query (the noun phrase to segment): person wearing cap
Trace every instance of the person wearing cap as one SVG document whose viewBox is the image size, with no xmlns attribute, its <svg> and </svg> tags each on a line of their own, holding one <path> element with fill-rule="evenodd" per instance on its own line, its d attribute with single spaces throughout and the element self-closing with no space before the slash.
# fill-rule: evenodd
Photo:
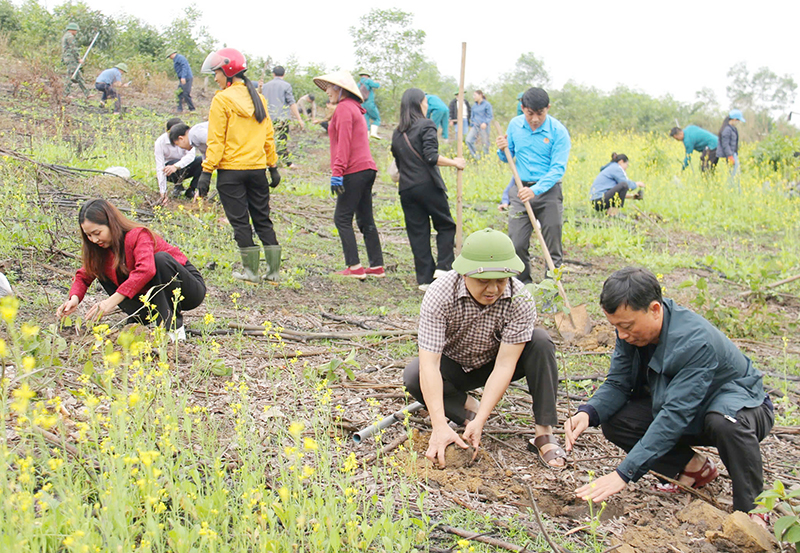
<svg viewBox="0 0 800 553">
<path fill-rule="evenodd" d="M 213 74 L 219 89 L 215 94 L 210 105 L 206 155 L 202 165 L 203 171 L 198 182 L 198 197 L 205 196 L 209 191 L 212 172 L 217 171 L 216 188 L 239 250 L 243 271 L 232 271 L 232 277 L 252 284 L 260 283 L 260 247 L 254 243 L 253 234 L 257 235 L 262 244 L 267 267 L 265 279 L 275 281 L 279 280 L 282 248 L 279 244 L 270 215 L 270 188 L 278 187 L 281 177 L 278 168 L 273 128 L 264 97 L 259 92 L 255 84 L 246 76 L 247 64 L 245 56 L 236 48 L 223 48 L 208 55 L 200 69 L 203 74 Z"/>
<path fill-rule="evenodd" d="M 433 121 L 437 128 L 441 128 L 442 132 L 442 138 L 447 140 L 449 136 L 448 131 L 449 124 L 448 126 L 449 111 L 448 107 L 438 96 L 430 94 L 426 94 L 427 104 L 427 112 L 425 116 Z"/>
<path fill-rule="evenodd" d="M 448 107 L 449 111 L 450 124 L 453 126 L 453 132 L 457 137 L 459 121 L 458 112 L 458 92 L 455 92 L 454 97 L 451 101 Z M 463 125 L 464 133 L 463 137 L 466 138 L 466 131 L 471 114 L 471 107 L 465 95 L 463 104 L 461 120 Z"/>
<path fill-rule="evenodd" d="M 95 88 L 103 93 L 101 101 L 104 107 L 107 99 L 111 98 L 115 100 L 114 114 L 120 113 L 121 107 L 121 99 L 119 94 L 115 87 L 124 86 L 128 83 L 122 84 L 122 73 L 128 73 L 128 67 L 126 63 L 120 62 L 112 68 L 105 70 L 98 75 L 95 82 Z"/>
<path fill-rule="evenodd" d="M 569 134 L 565 126 L 547 113 L 550 106 L 548 93 L 539 87 L 532 87 L 523 94 L 522 101 L 523 115 L 515 117 L 508 125 L 507 135 L 497 137 L 498 157 L 504 163 L 508 162 L 503 149 L 507 147 L 514 159 L 524 189 L 510 195 L 508 231 L 524 267 L 519 279 L 526 284 L 531 282 L 529 247 L 533 228 L 523 202 L 528 201 L 539 224 L 545 241 L 555 267 L 560 267 L 562 260 L 562 227 L 563 199 L 561 183 L 568 161 L 571 144 Z"/>
<path fill-rule="evenodd" d="M 741 111 L 737 109 L 732 109 L 724 120 L 718 134 L 718 144 L 716 153 L 718 158 L 726 158 L 731 169 L 731 177 L 734 177 L 739 171 L 738 145 L 739 137 L 737 126 L 739 122 L 745 123 L 746 122 Z"/>
<path fill-rule="evenodd" d="M 187 199 L 192 199 L 195 194 L 197 182 L 202 172 L 202 157 L 196 154 L 194 149 L 185 150 L 172 142 L 170 138 L 170 132 L 178 127 L 189 128 L 178 118 L 171 118 L 166 125 L 166 132 L 159 136 L 154 145 L 154 153 L 157 179 L 159 188 L 160 198 L 159 203 L 163 205 L 167 200 L 167 181 L 175 184 L 172 195 L 175 199 L 183 193 Z M 184 191 L 183 181 L 191 177 L 190 187 Z"/>
<path fill-rule="evenodd" d="M 535 420 L 535 437 L 528 442 L 528 449 L 535 452 L 541 462 L 550 467 L 563 467 L 566 456 L 553 435 L 552 425 L 557 424 L 556 397 L 558 379 L 555 347 L 546 330 L 535 327 L 537 316 L 534 300 L 516 277 L 524 267 L 511 241 L 504 233 L 487 228 L 472 234 L 465 240 L 460 254 L 453 263 L 453 270 L 435 280 L 426 291 L 420 310 L 418 333 L 419 355 L 404 368 L 404 385 L 411 395 L 424 404 L 430 414 L 432 429 L 426 457 L 444 467 L 445 449 L 452 442 L 463 448 L 479 446 L 484 425 L 512 381 L 526 377 Z M 447 420 L 466 425 L 462 438 L 447 424 Z M 481 401 L 466 393 L 483 386 Z"/>
<path fill-rule="evenodd" d="M 82 73 L 79 68 L 83 61 L 79 54 L 76 36 L 80 29 L 79 25 L 74 22 L 70 22 L 67 26 L 61 40 L 62 54 L 62 61 L 66 65 L 67 71 L 64 94 L 69 95 L 73 84 L 77 84 L 87 99 L 90 93 L 85 84 Z"/>
<path fill-rule="evenodd" d="M 179 80 L 178 91 L 178 113 L 183 112 L 183 103 L 186 102 L 188 111 L 194 111 L 195 107 L 192 100 L 191 95 L 193 76 L 188 60 L 181 54 L 172 49 L 166 58 L 172 59 L 174 69 Z"/>
<path fill-rule="evenodd" d="M 466 143 L 470 152 L 473 157 L 478 157 L 475 146 L 479 138 L 482 140 L 484 154 L 488 154 L 489 150 L 490 125 L 493 118 L 493 111 L 492 107 L 481 90 L 476 90 L 473 94 L 474 103 L 471 111 L 470 122 L 470 129 L 466 139 Z"/>
<path fill-rule="evenodd" d="M 683 129 L 679 127 L 673 127 L 670 132 L 670 136 L 674 139 L 683 143 L 686 152 L 682 167 L 684 171 L 691 161 L 691 156 L 694 151 L 701 152 L 701 172 L 712 170 L 716 167 L 718 160 L 717 153 L 718 141 L 718 137 L 710 132 L 694 125 L 690 125 Z"/>
<path fill-rule="evenodd" d="M 279 158 L 289 167 L 293 167 L 293 162 L 289 159 L 288 146 L 290 115 L 299 122 L 301 129 L 305 130 L 305 125 L 300 115 L 293 93 L 292 85 L 284 79 L 285 69 L 281 66 L 274 66 L 273 71 L 273 79 L 262 86 L 262 94 L 267 100 L 268 108 L 275 132 L 275 139 Z"/>
<path fill-rule="evenodd" d="M 362 106 L 365 110 L 364 116 L 371 138 L 382 139 L 378 134 L 378 129 L 381 123 L 380 115 L 375 100 L 375 95 L 374 90 L 380 87 L 380 83 L 372 80 L 370 74 L 363 71 L 359 73 L 360 79 L 358 85 L 359 91 L 363 99 Z"/>
<path fill-rule="evenodd" d="M 708 456 L 694 450 L 693 446 L 715 446 L 728 472 L 733 488 L 733 509 L 747 513 L 755 507 L 754 500 L 763 490 L 762 459 L 759 444 L 769 432 L 774 422 L 773 407 L 762 381 L 762 374 L 733 342 L 701 316 L 662 296 L 662 285 L 653 273 L 643 268 L 627 267 L 612 274 L 604 283 L 600 297 L 600 304 L 608 321 L 616 330 L 616 342 L 607 378 L 587 402 L 578 408 L 577 413 L 565 421 L 566 450 L 570 450 L 587 427 L 599 425 L 606 438 L 627 452 L 617 469 L 577 489 L 576 494 L 583 500 L 603 501 L 652 470 L 692 488 L 701 488 L 717 477 L 719 471 Z M 670 483 L 659 486 L 660 491 L 677 492 L 681 489 Z"/>
<path fill-rule="evenodd" d="M 328 127 L 330 150 L 331 177 L 330 181 L 331 193 L 336 195 L 336 205 L 334 219 L 342 244 L 346 266 L 344 270 L 335 272 L 336 275 L 364 280 L 369 276 L 381 278 L 385 276 L 380 238 L 374 219 L 372 203 L 372 190 L 377 172 L 377 166 L 371 154 L 362 97 L 358 87 L 349 72 L 339 71 L 314 78 L 315 84 L 324 91 L 335 108 Z M 354 214 L 365 243 L 369 264 L 366 268 L 361 265 L 353 225 Z"/>
</svg>

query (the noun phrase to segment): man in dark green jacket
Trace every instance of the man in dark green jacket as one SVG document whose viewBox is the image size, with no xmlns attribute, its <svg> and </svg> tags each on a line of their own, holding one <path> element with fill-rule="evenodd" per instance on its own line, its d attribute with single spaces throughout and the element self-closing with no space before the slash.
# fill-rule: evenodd
<svg viewBox="0 0 800 553">
<path fill-rule="evenodd" d="M 581 499 L 599 502 L 624 489 L 628 482 L 638 480 L 651 469 L 691 487 L 700 488 L 715 478 L 719 472 L 711 460 L 694 451 L 691 446 L 709 445 L 716 446 L 732 480 L 734 509 L 747 512 L 754 508 L 754 499 L 763 489 L 762 461 L 759 444 L 769 432 L 774 422 L 772 405 L 762 385 L 762 375 L 729 339 L 702 317 L 662 297 L 660 283 L 652 273 L 644 269 L 628 267 L 612 274 L 604 283 L 600 301 L 607 318 L 617 331 L 617 339 L 607 379 L 588 402 L 565 423 L 567 451 L 587 427 L 601 425 L 604 436 L 628 453 L 616 470 L 575 491 Z M 665 491 L 680 491 L 667 485 Z"/>
<path fill-rule="evenodd" d="M 709 131 L 693 125 L 689 125 L 684 129 L 677 127 L 672 128 L 669 135 L 676 140 L 682 141 L 685 147 L 686 153 L 683 164 L 683 170 L 687 167 L 691 159 L 691 155 L 695 151 L 701 152 L 701 170 L 704 172 L 715 167 L 718 161 L 716 150 L 718 145 L 718 137 Z"/>
<path fill-rule="evenodd" d="M 77 84 L 86 98 L 90 93 L 86 86 L 81 72 L 78 66 L 84 62 L 78 51 L 76 36 L 80 29 L 78 24 L 74 22 L 70 22 L 67 26 L 61 40 L 62 52 L 62 61 L 66 66 L 67 72 L 64 91 L 65 95 L 69 95 L 73 84 Z"/>
</svg>

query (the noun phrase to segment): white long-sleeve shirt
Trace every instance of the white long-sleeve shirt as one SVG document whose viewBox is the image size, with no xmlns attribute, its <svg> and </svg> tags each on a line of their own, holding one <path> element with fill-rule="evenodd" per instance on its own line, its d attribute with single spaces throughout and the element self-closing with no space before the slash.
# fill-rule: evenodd
<svg viewBox="0 0 800 553">
<path fill-rule="evenodd" d="M 208 126 L 208 122 L 206 121 L 193 126 L 189 131 L 189 139 L 191 146 L 195 148 L 200 155 L 205 156 L 207 148 Z"/>
<path fill-rule="evenodd" d="M 154 150 L 157 177 L 160 194 L 165 194 L 167 189 L 167 178 L 164 172 L 167 162 L 175 160 L 179 160 L 174 165 L 179 168 L 183 168 L 189 165 L 196 157 L 195 149 L 193 148 L 187 152 L 181 148 L 170 143 L 168 133 L 164 133 L 155 141 Z"/>
</svg>

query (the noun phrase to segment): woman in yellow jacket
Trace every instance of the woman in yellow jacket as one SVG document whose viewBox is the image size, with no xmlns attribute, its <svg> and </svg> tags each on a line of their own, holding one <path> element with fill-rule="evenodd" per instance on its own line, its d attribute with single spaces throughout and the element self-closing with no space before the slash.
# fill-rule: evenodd
<svg viewBox="0 0 800 553">
<path fill-rule="evenodd" d="M 203 172 L 198 183 L 198 194 L 203 197 L 208 193 L 212 171 L 217 170 L 217 190 L 226 215 L 234 231 L 234 236 L 241 253 L 243 272 L 233 271 L 233 278 L 255 283 L 259 282 L 260 248 L 253 242 L 253 226 L 263 245 L 268 268 L 266 278 L 270 280 L 278 280 L 281 253 L 270 217 L 269 188 L 277 186 L 280 181 L 272 123 L 266 109 L 266 100 L 244 74 L 247 68 L 245 57 L 239 51 L 232 48 L 225 48 L 208 55 L 201 69 L 202 73 L 213 73 L 220 90 L 214 96 L 210 109 L 206 158 L 203 163 Z M 270 179 L 265 172 L 269 166 Z"/>
</svg>

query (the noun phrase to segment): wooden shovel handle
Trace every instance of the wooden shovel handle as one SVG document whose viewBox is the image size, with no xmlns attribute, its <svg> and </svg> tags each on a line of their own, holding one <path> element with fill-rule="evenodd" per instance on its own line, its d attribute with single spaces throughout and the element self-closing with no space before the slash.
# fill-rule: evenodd
<svg viewBox="0 0 800 553">
<path fill-rule="evenodd" d="M 555 272 L 555 267 L 537 220 L 530 205 L 529 201 L 525 200 L 523 203 L 537 237 L 549 270 Z M 518 173 L 515 162 L 507 146 L 503 150 L 514 177 L 518 192 L 522 190 L 524 186 Z M 560 295 L 565 303 L 565 305 L 572 321 L 572 317 L 571 313 L 572 309 L 560 279 L 555 279 L 556 284 Z M 499 135 L 504 136 L 503 130 L 495 119 L 494 124 Z"/>
</svg>

